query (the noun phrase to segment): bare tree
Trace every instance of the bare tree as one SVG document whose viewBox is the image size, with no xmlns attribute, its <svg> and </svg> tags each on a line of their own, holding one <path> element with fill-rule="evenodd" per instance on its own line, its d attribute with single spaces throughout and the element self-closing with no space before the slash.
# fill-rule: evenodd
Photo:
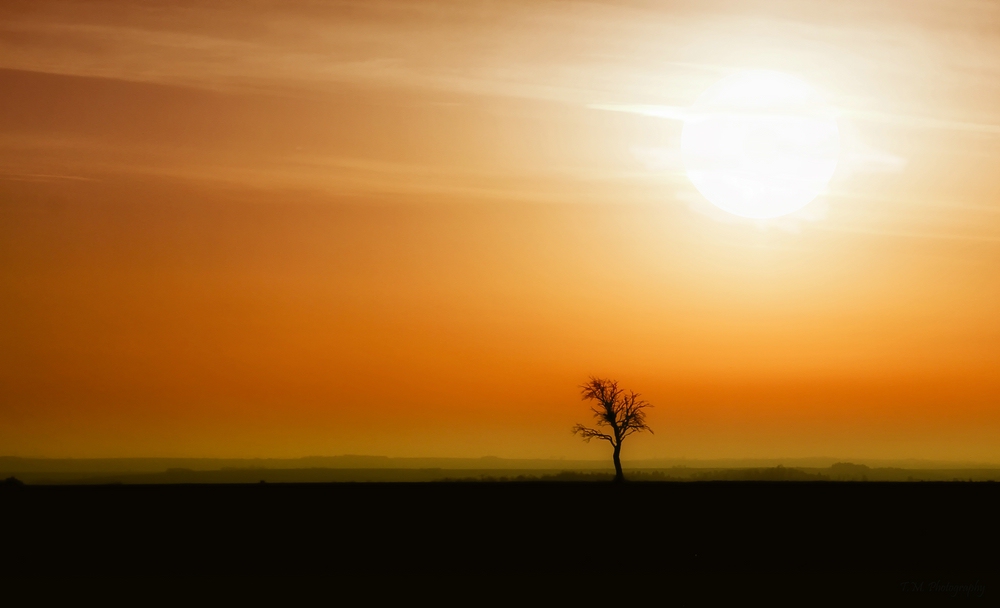
<svg viewBox="0 0 1000 608">
<path fill-rule="evenodd" d="M 628 436 L 641 431 L 654 432 L 645 422 L 645 408 L 653 407 L 633 391 L 626 391 L 619 388 L 617 381 L 591 376 L 586 384 L 581 386 L 583 400 L 594 402 L 591 407 L 598 428 L 590 428 L 578 423 L 572 430 L 574 434 L 578 434 L 587 442 L 594 438 L 606 440 L 613 446 L 613 460 L 616 472 L 615 482 L 623 482 L 624 478 L 620 457 L 622 443 Z"/>
</svg>

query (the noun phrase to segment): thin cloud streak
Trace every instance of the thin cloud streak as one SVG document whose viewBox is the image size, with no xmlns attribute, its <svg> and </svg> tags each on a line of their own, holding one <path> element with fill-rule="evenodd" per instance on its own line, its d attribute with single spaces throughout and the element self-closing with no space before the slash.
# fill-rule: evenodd
<svg viewBox="0 0 1000 608">
<path fill-rule="evenodd" d="M 0 179 L 19 181 L 39 181 L 66 180 L 92 182 L 100 181 L 98 178 L 73 175 L 41 174 L 28 173 L 20 174 L 11 174 L 0 174 Z"/>
<path fill-rule="evenodd" d="M 965 234 L 949 233 L 917 232 L 894 230 L 884 230 L 841 225 L 817 225 L 817 229 L 829 232 L 847 233 L 886 237 L 955 241 L 963 241 L 1000 244 L 1000 237 Z"/>
<path fill-rule="evenodd" d="M 879 112 L 859 111 L 847 109 L 839 109 L 838 114 L 845 117 L 902 127 L 934 129 L 975 133 L 987 135 L 1000 135 L 1000 125 L 973 123 L 918 116 L 910 116 Z M 672 106 L 613 104 L 587 104 L 588 108 L 599 110 L 632 114 L 671 120 L 683 121 L 705 115 L 705 113 L 691 108 Z"/>
<path fill-rule="evenodd" d="M 952 88 L 1000 80 L 1000 48 L 988 32 L 966 31 L 961 38 L 926 29 L 924 21 L 955 27 L 989 21 L 1000 11 L 995 5 L 972 3 L 963 14 L 947 2 L 863 4 L 867 10 L 858 12 L 860 2 L 822 9 L 830 14 L 811 20 L 793 4 L 783 8 L 721 2 L 708 7 L 657 9 L 643 4 L 621 5 L 565 2 L 509 3 L 503 12 L 488 4 L 441 2 L 425 4 L 382 2 L 321 5 L 282 3 L 248 13 L 224 4 L 158 6 L 156 10 L 124 4 L 41 2 L 0 12 L 0 67 L 227 90 L 329 89 L 349 82 L 364 86 L 417 87 L 461 94 L 525 98 L 586 105 L 631 105 L 636 112 L 673 112 L 672 107 L 685 107 L 717 74 L 759 66 L 843 81 L 833 86 L 838 106 L 879 114 L 868 94 L 842 89 L 851 80 L 876 83 L 891 81 L 918 87 L 927 69 L 940 70 Z M 995 133 L 996 124 L 979 120 L 954 120 L 946 127 Z M 839 49 L 843 66 L 823 65 L 824 57 Z M 761 56 L 738 51 L 764 46 Z M 930 125 L 947 126 L 930 117 Z M 845 20 L 847 14 L 865 18 Z M 747 30 L 747 19 L 757 25 Z M 696 61 L 705 56 L 718 61 Z"/>
</svg>

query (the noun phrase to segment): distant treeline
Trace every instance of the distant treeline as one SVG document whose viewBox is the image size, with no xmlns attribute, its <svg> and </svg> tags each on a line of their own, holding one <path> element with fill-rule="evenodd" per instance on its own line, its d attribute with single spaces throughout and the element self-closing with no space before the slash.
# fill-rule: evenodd
<svg viewBox="0 0 1000 608">
<path fill-rule="evenodd" d="M 827 468 L 808 469 L 779 466 L 759 468 L 723 469 L 703 469 L 680 467 L 664 470 L 627 470 L 627 476 L 630 481 L 645 482 L 669 481 L 680 482 L 717 481 L 834 481 L 888 481 L 899 482 L 932 481 L 1000 481 L 1000 469 L 946 469 L 916 470 L 896 468 L 872 468 L 851 463 L 838 463 Z M 610 472 L 561 471 L 555 474 L 521 474 L 514 476 L 498 476 L 493 473 L 444 479 L 448 481 L 477 481 L 492 482 L 515 481 L 610 481 L 615 476 Z"/>
<path fill-rule="evenodd" d="M 212 470 L 198 470 L 180 467 L 173 467 L 160 471 L 39 471 L 11 469 L 0 469 L 0 479 L 12 478 L 27 484 L 188 484 L 416 482 L 601 482 L 613 479 L 613 470 L 595 467 L 579 470 L 554 469 L 362 468 L 227 468 Z M 626 469 L 627 479 L 636 482 L 771 481 L 775 482 L 874 481 L 1000 481 L 1000 469 L 914 469 L 891 467 L 870 467 L 866 465 L 842 462 L 826 467 L 787 467 L 780 465 L 771 467 L 719 468 L 685 467 Z"/>
</svg>

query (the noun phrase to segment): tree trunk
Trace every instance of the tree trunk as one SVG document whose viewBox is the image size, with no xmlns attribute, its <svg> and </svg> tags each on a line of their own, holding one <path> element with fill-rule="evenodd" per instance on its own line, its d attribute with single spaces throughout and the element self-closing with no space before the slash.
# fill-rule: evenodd
<svg viewBox="0 0 1000 608">
<path fill-rule="evenodd" d="M 616 472 L 614 482 L 619 483 L 624 482 L 625 480 L 620 459 L 620 454 L 621 448 L 620 444 L 614 446 L 613 459 Z"/>
</svg>

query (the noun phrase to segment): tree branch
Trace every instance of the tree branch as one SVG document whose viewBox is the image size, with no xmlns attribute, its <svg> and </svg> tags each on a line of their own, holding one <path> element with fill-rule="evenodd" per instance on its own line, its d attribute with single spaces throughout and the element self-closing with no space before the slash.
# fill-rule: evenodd
<svg viewBox="0 0 1000 608">
<path fill-rule="evenodd" d="M 610 427 L 611 434 L 577 424 L 573 431 L 587 441 L 594 437 L 606 440 L 615 445 L 620 445 L 624 438 L 637 432 L 652 431 L 645 421 L 646 417 L 645 409 L 653 406 L 633 391 L 626 392 L 619 388 L 617 381 L 590 376 L 589 381 L 580 387 L 583 400 L 594 401 L 591 410 L 598 427 Z"/>
<path fill-rule="evenodd" d="M 591 439 L 596 438 L 608 441 L 614 445 L 614 441 L 612 437 L 595 429 L 583 426 L 582 424 L 578 424 L 573 427 L 572 432 L 581 436 L 585 442 L 589 443 Z"/>
</svg>

